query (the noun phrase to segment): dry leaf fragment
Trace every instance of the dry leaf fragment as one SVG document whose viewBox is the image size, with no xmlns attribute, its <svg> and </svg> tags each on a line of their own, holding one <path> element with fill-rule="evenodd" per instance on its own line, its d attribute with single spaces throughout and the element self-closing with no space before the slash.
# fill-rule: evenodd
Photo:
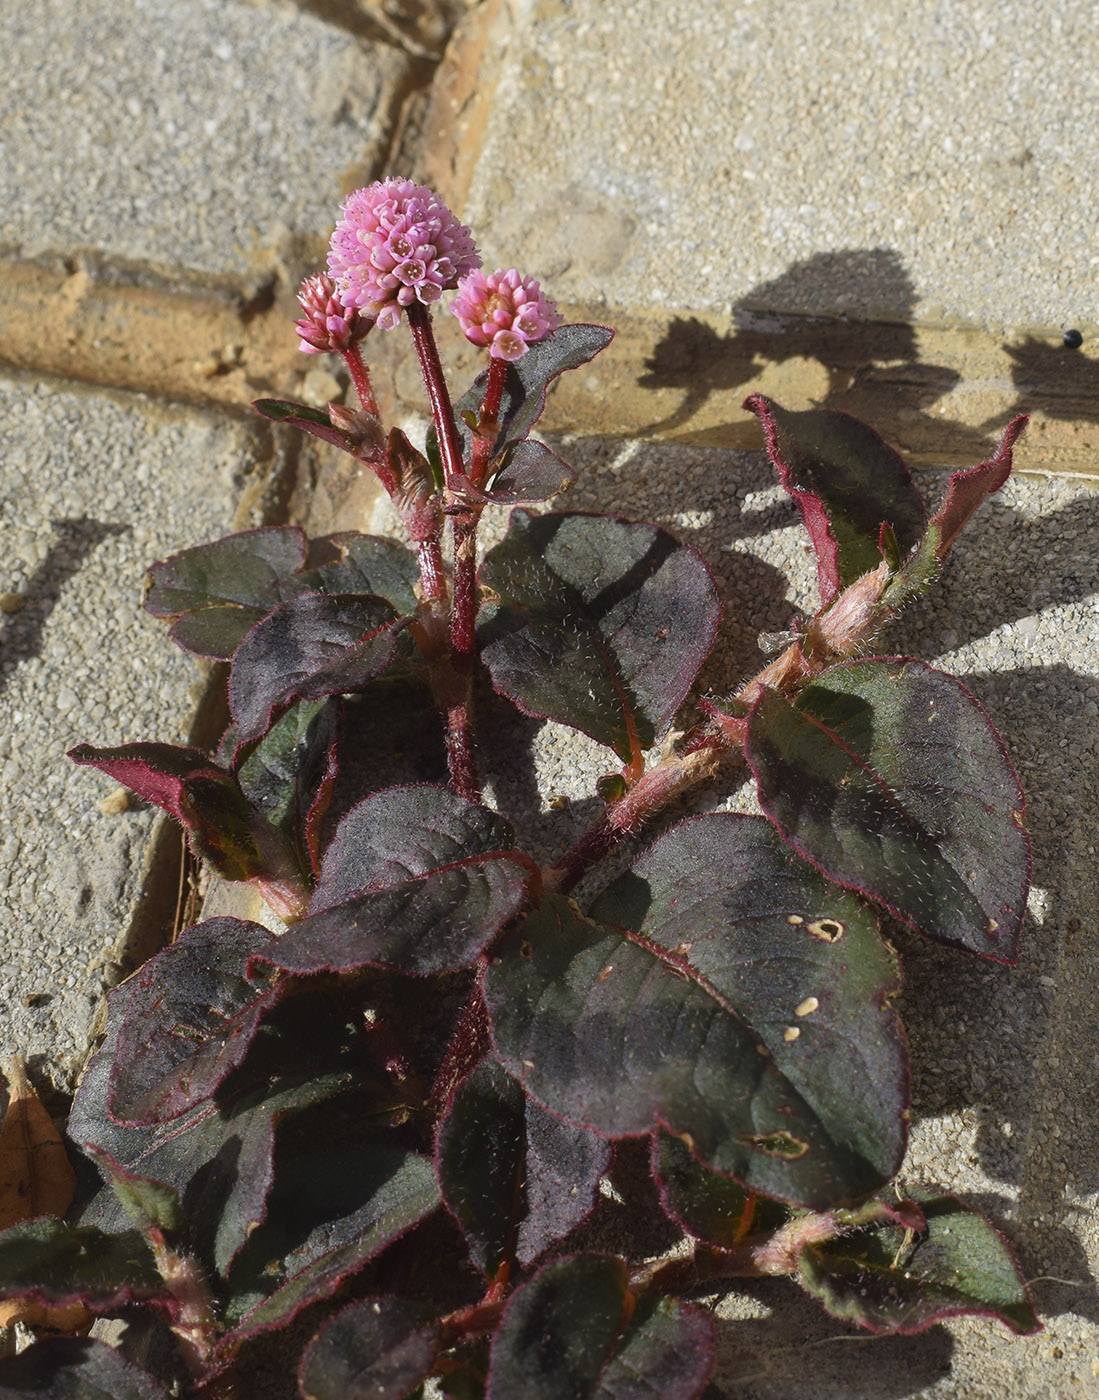
<svg viewBox="0 0 1099 1400">
<path fill-rule="evenodd" d="M 14 1057 L 1 1067 L 9 1086 L 9 1103 L 0 1132 L 0 1230 L 40 1215 L 64 1216 L 76 1190 L 76 1177 L 59 1134 L 28 1081 L 22 1059 Z M 12 1298 L 0 1302 L 0 1326 L 9 1327 L 19 1322 L 56 1331 L 76 1331 L 89 1325 L 93 1316 L 80 1304 L 53 1308 L 29 1299 Z"/>
</svg>

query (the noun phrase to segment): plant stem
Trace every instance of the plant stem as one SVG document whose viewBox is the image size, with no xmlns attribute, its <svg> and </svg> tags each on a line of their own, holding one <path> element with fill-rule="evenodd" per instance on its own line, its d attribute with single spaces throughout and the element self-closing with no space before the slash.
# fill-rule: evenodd
<svg viewBox="0 0 1099 1400">
<path fill-rule="evenodd" d="M 617 801 L 608 805 L 604 813 L 553 866 L 543 871 L 544 889 L 566 894 L 576 885 L 590 867 L 600 860 L 680 793 L 697 784 L 712 778 L 731 749 L 724 735 L 715 732 L 700 735 L 695 745 L 684 752 L 670 755 L 646 773 Z"/>
<path fill-rule="evenodd" d="M 362 407 L 368 413 L 376 417 L 380 416 L 368 369 L 362 357 L 361 351 L 358 345 L 353 344 L 341 353 L 349 371 Z"/>
<path fill-rule="evenodd" d="M 415 301 L 406 309 L 437 435 L 445 479 L 448 487 L 454 477 L 462 473 L 463 466 L 462 449 L 449 393 L 434 338 L 429 309 Z"/>
<path fill-rule="evenodd" d="M 475 487 L 482 488 L 485 480 L 490 452 L 499 431 L 498 417 L 507 373 L 507 361 L 491 356 L 486 389 L 478 421 L 478 428 L 474 438 L 470 479 Z"/>
</svg>

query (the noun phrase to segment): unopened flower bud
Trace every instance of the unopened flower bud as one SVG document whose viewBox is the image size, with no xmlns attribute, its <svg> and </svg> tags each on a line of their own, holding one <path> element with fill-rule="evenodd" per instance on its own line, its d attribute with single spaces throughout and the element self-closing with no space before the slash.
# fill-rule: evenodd
<svg viewBox="0 0 1099 1400">
<path fill-rule="evenodd" d="M 304 280 L 298 293 L 298 300 L 306 316 L 295 323 L 300 340 L 299 349 L 306 353 L 341 352 L 365 336 L 372 323 L 368 317 L 361 316 L 357 310 L 346 308 L 339 297 L 335 281 L 327 273 L 319 273 Z"/>
</svg>

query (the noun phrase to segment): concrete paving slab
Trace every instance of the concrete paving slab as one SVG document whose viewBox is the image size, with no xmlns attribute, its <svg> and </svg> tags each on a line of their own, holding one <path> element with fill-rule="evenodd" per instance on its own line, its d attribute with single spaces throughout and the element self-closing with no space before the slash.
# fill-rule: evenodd
<svg viewBox="0 0 1099 1400">
<path fill-rule="evenodd" d="M 261 280 L 281 258 L 300 262 L 302 245 L 321 249 L 342 194 L 371 172 L 391 136 L 396 110 L 410 76 L 410 60 L 393 48 L 368 42 L 290 3 L 249 4 L 236 0 L 90 0 L 77 6 L 69 0 L 0 0 L 0 211 L 0 246 L 16 247 L 22 256 L 95 249 L 109 258 L 248 281 Z"/>
<path fill-rule="evenodd" d="M 282 464 L 266 429 L 191 409 L 172 409 L 133 397 L 76 393 L 56 382 L 19 377 L 0 380 L 0 535 L 4 542 L 0 613 L 0 972 L 2 1054 L 19 1051 L 43 1077 L 67 1089 L 88 1048 L 93 1016 L 107 986 L 118 979 L 130 938 L 162 914 L 155 878 L 171 869 L 171 859 L 150 870 L 161 824 L 153 809 L 135 801 L 121 811 L 100 811 L 113 786 L 101 775 L 74 766 L 63 755 L 78 741 L 106 745 L 145 739 L 187 742 L 205 685 L 195 662 L 167 643 L 164 626 L 141 611 L 142 586 L 147 565 L 181 547 L 230 532 L 242 500 Z"/>
<path fill-rule="evenodd" d="M 482 230 L 488 260 L 521 258 L 570 302 L 727 313 L 751 303 L 763 311 L 1015 328 L 1099 325 L 1099 285 L 1092 213 L 1099 191 L 1093 117 L 1099 93 L 1099 41 L 1091 4 L 911 6 L 899 0 L 867 5 L 855 0 L 707 0 L 605 4 L 600 0 L 511 0 L 507 37 L 478 60 L 484 137 L 451 161 L 463 188 L 462 215 Z M 461 111 L 459 141 L 480 118 Z"/>
</svg>

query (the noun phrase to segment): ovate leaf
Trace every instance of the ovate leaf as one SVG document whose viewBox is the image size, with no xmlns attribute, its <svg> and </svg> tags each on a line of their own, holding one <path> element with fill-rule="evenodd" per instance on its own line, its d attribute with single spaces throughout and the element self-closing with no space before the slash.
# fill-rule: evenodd
<svg viewBox="0 0 1099 1400">
<path fill-rule="evenodd" d="M 283 600 L 300 590 L 292 578 L 305 564 L 306 540 L 301 528 L 279 525 L 236 534 L 212 543 L 188 549 L 150 567 L 145 609 L 158 618 L 174 619 L 170 634 L 175 643 L 197 655 L 228 660 L 249 630 Z"/>
<path fill-rule="evenodd" d="M 716 591 L 703 557 L 655 525 L 631 523 L 607 516 L 559 513 L 534 517 L 516 509 L 506 539 L 487 554 L 480 579 L 499 599 L 481 612 L 482 657 L 496 687 L 526 713 L 567 723 L 614 749 L 629 764 L 667 731 L 712 645 L 720 613 Z"/>
<path fill-rule="evenodd" d="M 507 449 L 490 467 L 491 476 L 485 490 L 478 490 L 463 477 L 459 482 L 465 495 L 475 500 L 504 505 L 541 502 L 569 488 L 576 482 L 576 472 L 558 456 L 542 443 L 528 439 Z"/>
<path fill-rule="evenodd" d="M 291 928 L 278 942 L 260 953 L 262 960 L 299 975 L 322 971 L 348 972 L 365 966 L 381 966 L 421 976 L 469 966 L 524 903 L 532 872 L 529 860 L 512 850 L 513 832 L 507 823 L 484 808 L 441 788 L 426 785 L 394 788 L 370 796 L 344 816 L 326 852 L 310 916 Z"/>
<path fill-rule="evenodd" d="M 236 650 L 229 682 L 229 703 L 242 743 L 265 734 L 279 714 L 295 702 L 358 690 L 386 670 L 396 656 L 400 633 L 409 620 L 395 617 L 391 605 L 382 598 L 308 593 L 281 605 L 254 627 Z"/>
<path fill-rule="evenodd" d="M 141 1124 L 175 1116 L 207 1098 L 244 1057 L 263 1013 L 270 1006 L 273 994 L 269 978 L 250 974 L 247 960 L 276 940 L 273 934 L 259 925 L 228 918 L 214 918 L 187 930 L 177 941 L 151 959 L 119 989 L 111 993 L 111 1001 L 123 1003 L 108 1103 L 111 1116 L 122 1123 Z"/>
<path fill-rule="evenodd" d="M 330 537 L 329 542 L 339 550 L 339 560 L 306 571 L 300 578 L 302 587 L 332 595 L 375 595 L 386 599 L 400 616 L 415 612 L 418 602 L 414 588 L 420 577 L 415 556 L 407 547 L 382 537 L 353 532 L 344 532 Z"/>
<path fill-rule="evenodd" d="M 642 1300 L 633 1306 L 623 1261 L 606 1255 L 580 1255 L 548 1264 L 512 1297 L 493 1342 L 486 1400 L 690 1400 L 700 1395 L 709 1379 L 713 1360 L 713 1325 L 707 1312 L 675 1299 Z"/>
<path fill-rule="evenodd" d="M 921 1209 L 927 1225 L 925 1231 L 909 1230 L 888 1219 L 825 1242 L 808 1246 L 799 1256 L 800 1281 L 833 1315 L 880 1333 L 916 1333 L 945 1317 L 978 1312 L 998 1317 L 1015 1333 L 1030 1334 L 1041 1330 L 1018 1265 L 1005 1241 L 985 1218 L 954 1197 L 922 1188 L 906 1188 L 907 1196 Z"/>
<path fill-rule="evenodd" d="M 317 1335 L 304 1353 L 299 1374 L 299 1385 L 305 1400 L 402 1400 L 411 1395 L 431 1371 L 439 1346 L 439 1325 L 425 1308 L 395 1297 L 373 1297 L 343 1308 Z"/>
<path fill-rule="evenodd" d="M 525 1095 L 521 1087 L 490 1055 L 458 1087 L 439 1125 L 436 1143 L 437 1170 L 446 1205 L 464 1231 L 474 1263 L 490 1280 L 512 1254 L 524 1268 L 586 1218 L 595 1203 L 599 1180 L 610 1164 L 610 1145 L 594 1133 L 556 1119 Z"/>
<path fill-rule="evenodd" d="M 979 703 L 957 680 L 916 660 L 871 658 L 830 668 L 790 702 L 771 690 L 762 694 L 750 717 L 746 754 L 757 778 L 761 804 L 791 844 L 835 881 L 866 894 L 927 935 L 1005 963 L 1015 961 L 1029 882 L 1030 855 L 1022 791 L 999 738 Z"/>
<path fill-rule="evenodd" d="M 764 819 L 715 814 L 682 822 L 597 900 L 587 920 L 560 898 L 549 898 L 501 941 L 483 982 L 495 1046 L 504 1064 L 549 1110 L 613 1137 L 651 1132 L 661 1125 L 684 1140 L 704 1164 L 766 1194 L 816 1209 L 870 1193 L 896 1172 L 904 1151 L 907 1066 L 903 1034 L 889 1003 L 900 983 L 896 959 L 879 937 L 872 913 L 787 850 Z"/>
<path fill-rule="evenodd" d="M 127 1361 L 113 1348 L 91 1338 L 66 1338 L 40 1340 L 18 1355 L 0 1359 L 0 1400 L 25 1400 L 29 1395 L 41 1400 L 169 1400 L 169 1391 L 151 1375 Z"/>
<path fill-rule="evenodd" d="M 843 588 L 880 564 L 879 542 L 882 524 L 887 524 L 900 550 L 905 553 L 922 538 L 927 518 L 925 505 L 901 457 L 870 427 L 846 413 L 821 408 L 791 413 L 761 395 L 752 395 L 744 405 L 761 419 L 769 455 L 784 486 L 797 503 L 816 552 L 821 603 L 827 603 Z"/>
</svg>

